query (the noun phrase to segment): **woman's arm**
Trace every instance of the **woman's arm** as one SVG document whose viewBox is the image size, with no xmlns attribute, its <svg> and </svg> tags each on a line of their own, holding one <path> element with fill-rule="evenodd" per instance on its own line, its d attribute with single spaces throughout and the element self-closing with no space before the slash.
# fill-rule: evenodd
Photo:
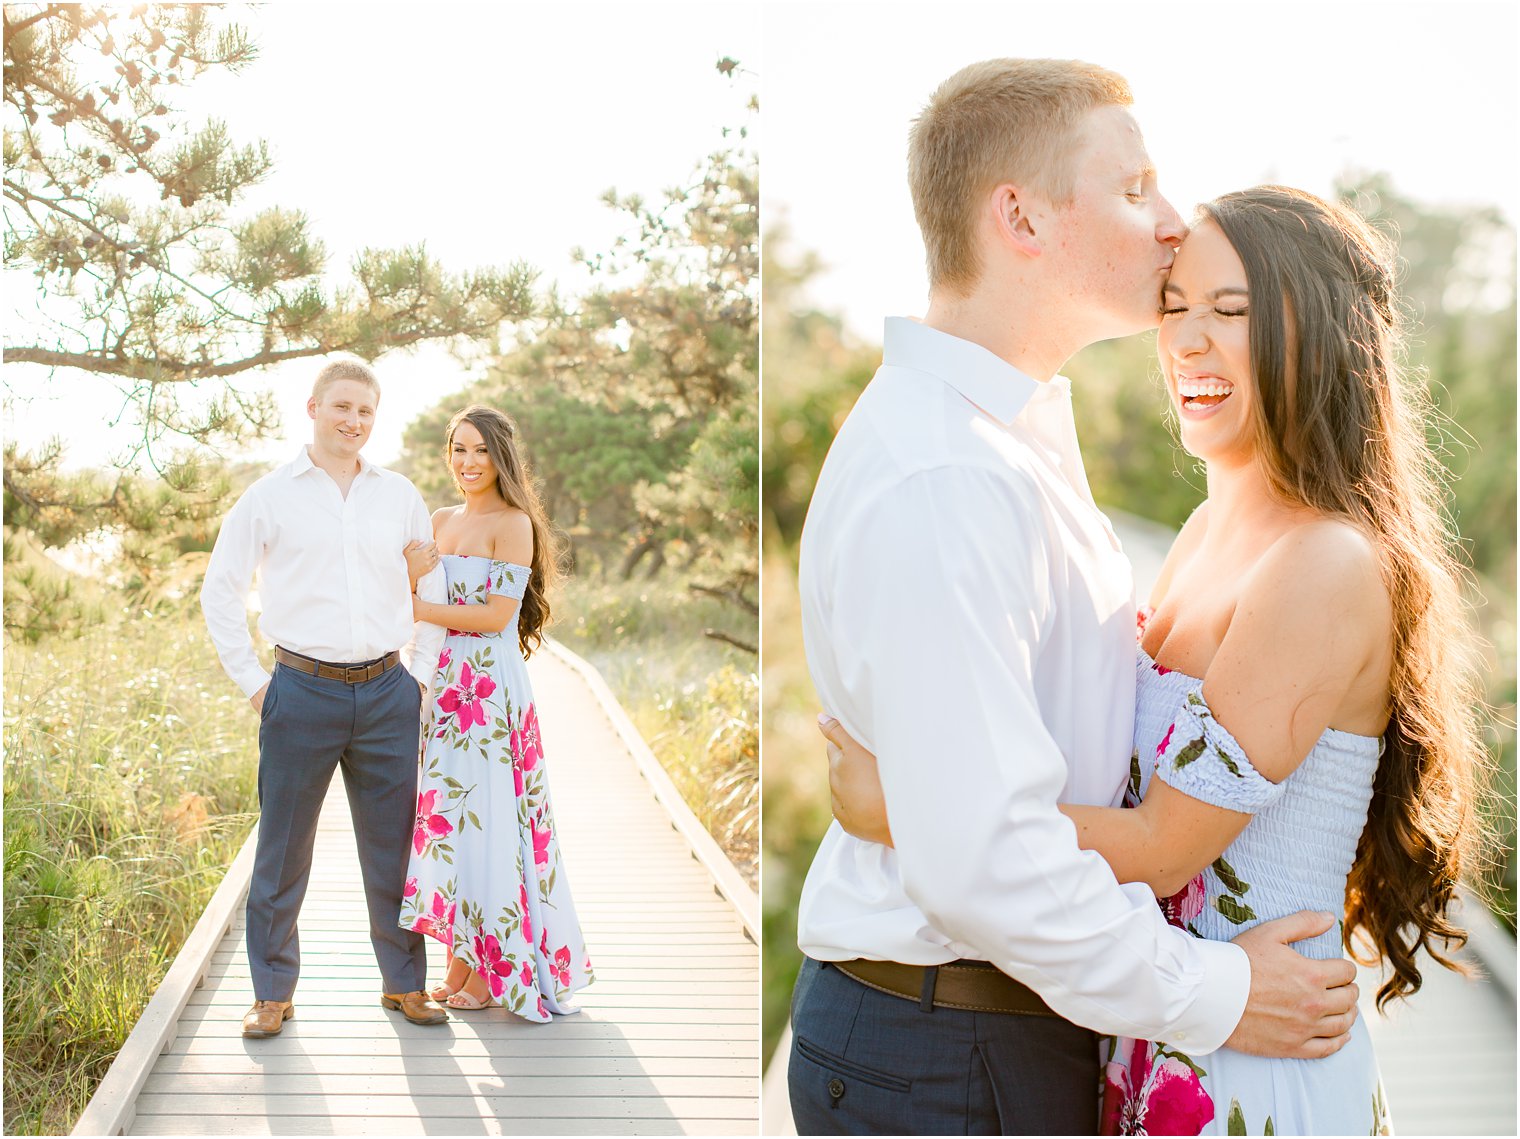
<svg viewBox="0 0 1520 1139">
<path fill-rule="evenodd" d="M 413 598 L 414 620 L 427 622 L 463 632 L 499 633 L 509 625 L 517 611 L 520 602 L 515 598 L 492 593 L 484 604 L 435 604 Z M 509 511 L 494 527 L 491 540 L 491 559 L 526 566 L 532 564 L 532 534 L 531 523 L 526 514 Z"/>
</svg>

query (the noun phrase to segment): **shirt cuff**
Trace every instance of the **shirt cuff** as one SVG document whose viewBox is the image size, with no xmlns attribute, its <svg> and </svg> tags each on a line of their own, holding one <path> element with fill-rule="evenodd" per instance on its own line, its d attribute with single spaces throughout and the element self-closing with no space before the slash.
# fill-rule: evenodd
<svg viewBox="0 0 1520 1139">
<path fill-rule="evenodd" d="M 1164 1042 L 1192 1056 L 1206 1055 L 1220 1048 L 1235 1030 L 1245 1010 L 1250 990 L 1250 962 L 1244 950 L 1230 942 L 1214 942 L 1200 939 L 1194 943 L 1202 959 L 1204 974 L 1203 984 L 1189 1009 L 1165 1035 Z"/>
<path fill-rule="evenodd" d="M 264 671 L 261 667 L 255 666 L 245 671 L 240 671 L 238 675 L 232 679 L 239 686 L 249 699 L 270 681 L 271 674 Z"/>
</svg>

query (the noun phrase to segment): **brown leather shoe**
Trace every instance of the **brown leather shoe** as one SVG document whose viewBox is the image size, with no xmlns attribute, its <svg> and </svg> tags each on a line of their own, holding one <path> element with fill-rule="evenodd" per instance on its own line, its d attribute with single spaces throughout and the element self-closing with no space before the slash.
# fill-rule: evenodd
<svg viewBox="0 0 1520 1139">
<path fill-rule="evenodd" d="M 242 1022 L 242 1036 L 250 1038 L 262 1038 L 277 1035 L 282 1031 L 284 1021 L 294 1016 L 293 1002 L 287 1001 L 256 1000 Z"/>
<path fill-rule="evenodd" d="M 421 1025 L 445 1024 L 449 1019 L 447 1012 L 424 992 L 419 990 L 403 994 L 381 994 L 380 1005 L 387 1009 L 401 1012 L 411 1023 Z"/>
</svg>

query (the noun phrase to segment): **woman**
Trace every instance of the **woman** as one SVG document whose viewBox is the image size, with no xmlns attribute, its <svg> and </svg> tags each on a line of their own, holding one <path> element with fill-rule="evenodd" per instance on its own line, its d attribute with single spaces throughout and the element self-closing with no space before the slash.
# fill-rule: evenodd
<svg viewBox="0 0 1520 1139">
<path fill-rule="evenodd" d="M 432 527 L 448 580 L 448 605 L 414 600 L 414 618 L 448 628 L 424 721 L 416 824 L 400 925 L 438 939 L 451 950 L 448 974 L 431 995 L 458 1010 L 479 1010 L 498 1002 L 529 1021 L 548 1022 L 553 1014 L 578 1012 L 568 998 L 593 978 L 555 835 L 537 716 L 524 658 L 541 642 L 555 566 L 553 536 L 516 446 L 514 422 L 499 411 L 476 405 L 457 413 L 447 427 L 446 457 L 464 503 L 435 512 Z M 407 551 L 414 582 L 431 564 L 426 556 Z"/>
<path fill-rule="evenodd" d="M 1378 1005 L 1419 989 L 1418 947 L 1455 969 L 1444 953 L 1466 937 L 1446 916 L 1471 849 L 1476 697 L 1471 673 L 1452 649 L 1466 625 L 1419 392 L 1395 368 L 1392 248 L 1349 209 L 1288 188 L 1258 187 L 1211 202 L 1177 255 L 1163 294 L 1158 353 L 1184 447 L 1207 463 L 1208 497 L 1178 535 L 1141 622 L 1134 754 L 1127 809 L 1067 806 L 1082 846 L 1102 853 L 1120 880 L 1152 886 L 1170 920 L 1201 937 L 1227 941 L 1258 922 L 1309 908 L 1345 913 L 1341 931 L 1296 944 L 1309 957 L 1336 957 L 1359 931 L 1391 971 Z M 1272 1060 L 1223 1049 L 1195 1059 L 1165 1045 L 1119 1039 L 1106 1046 L 1104 1132 L 1336 1134 L 1386 1132 L 1390 1122 L 1366 1028 L 1359 1019 L 1347 1046 L 1323 1061 Z M 891 841 L 880 799 L 855 792 L 874 759 L 833 725 L 832 778 L 842 824 L 861 837 Z"/>
</svg>

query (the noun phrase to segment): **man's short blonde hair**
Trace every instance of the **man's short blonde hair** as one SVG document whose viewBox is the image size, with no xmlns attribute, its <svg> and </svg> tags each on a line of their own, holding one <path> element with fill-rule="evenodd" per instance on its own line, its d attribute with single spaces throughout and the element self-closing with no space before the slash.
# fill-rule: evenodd
<svg viewBox="0 0 1520 1139">
<path fill-rule="evenodd" d="M 931 287 L 967 293 L 982 271 L 975 241 L 976 215 L 982 195 L 1004 181 L 1038 193 L 1060 206 L 1070 202 L 1075 188 L 1075 170 L 1071 157 L 1076 131 L 1085 112 L 1104 105 L 1130 106 L 1134 100 L 1126 79 L 1113 72 L 1081 61 L 1042 59 L 995 59 L 969 65 L 942 83 L 911 127 L 909 142 L 909 179 L 916 217 L 923 235 Z"/>
<path fill-rule="evenodd" d="M 373 393 L 377 404 L 381 395 L 381 388 L 377 377 L 372 369 L 366 364 L 356 359 L 341 359 L 326 364 L 317 375 L 313 385 L 311 397 L 320 402 L 327 389 L 337 382 L 348 380 L 360 382 L 368 386 Z"/>
</svg>

